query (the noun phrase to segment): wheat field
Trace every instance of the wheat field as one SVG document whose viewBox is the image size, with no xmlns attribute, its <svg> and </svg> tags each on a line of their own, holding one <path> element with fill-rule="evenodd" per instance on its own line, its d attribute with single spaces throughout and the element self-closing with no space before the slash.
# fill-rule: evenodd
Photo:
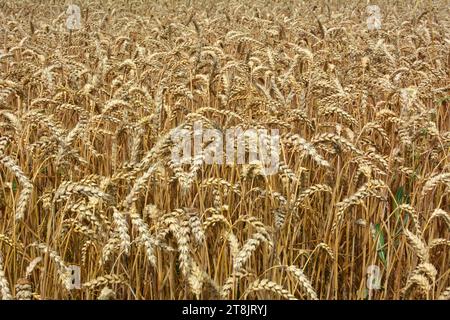
<svg viewBox="0 0 450 320">
<path fill-rule="evenodd" d="M 1 1 L 0 6 L 0 293 L 1 299 L 321 299 L 450 299 L 450 18 L 448 1 L 316 1 L 182 1 L 82 0 L 72 2 L 80 7 L 81 28 L 70 31 L 66 25 L 68 1 L 50 0 Z M 277 129 L 281 140 L 276 174 L 262 175 L 262 164 L 205 164 L 203 155 L 183 164 L 172 161 L 173 131 L 181 128 L 192 134 L 194 121 L 221 132 L 235 127 Z M 367 28 L 368 4 L 380 7 L 382 28 Z M 74 288 L 72 266 L 80 266 L 80 288 Z"/>
</svg>

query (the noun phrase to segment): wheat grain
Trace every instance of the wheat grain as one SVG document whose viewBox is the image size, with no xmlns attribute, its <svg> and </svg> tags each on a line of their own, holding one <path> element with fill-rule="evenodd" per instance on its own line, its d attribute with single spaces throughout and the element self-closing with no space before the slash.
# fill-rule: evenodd
<svg viewBox="0 0 450 320">
<path fill-rule="evenodd" d="M 250 284 L 246 291 L 246 293 L 244 293 L 244 296 L 248 295 L 249 293 L 257 291 L 264 290 L 270 291 L 276 293 L 282 297 L 289 300 L 297 300 L 294 295 L 293 295 L 288 291 L 278 284 L 267 279 L 262 279 L 264 280 L 257 280 Z"/>
<path fill-rule="evenodd" d="M 30 0 L 16 1 L 5 0 L 2 4 L 0 63 L 0 250 L 3 254 L 0 287 L 16 286 L 7 296 L 19 299 L 196 299 L 283 298 L 365 299 L 366 266 L 386 264 L 382 290 L 369 291 L 369 299 L 448 298 L 450 218 L 448 214 L 450 126 L 448 100 L 448 28 L 447 19 L 447 2 L 438 0 L 401 7 L 398 3 L 379 1 L 383 28 L 375 31 L 355 14 L 362 6 L 319 1 L 312 10 L 307 3 L 279 1 L 222 2 L 214 0 L 204 6 L 195 1 L 182 4 L 178 1 L 113 1 L 107 13 L 101 1 L 80 0 L 81 29 L 68 31 L 65 25 L 67 7 L 57 1 L 50 6 Z M 67 282 L 68 264 L 79 265 L 85 286 L 75 291 Z M 175 159 L 183 153 L 183 162 Z"/>
<path fill-rule="evenodd" d="M 2 298 L 2 300 L 11 300 L 12 298 L 10 290 L 8 281 L 5 274 L 4 268 L 4 264 L 2 255 L 0 253 L 0 291 Z"/>
</svg>

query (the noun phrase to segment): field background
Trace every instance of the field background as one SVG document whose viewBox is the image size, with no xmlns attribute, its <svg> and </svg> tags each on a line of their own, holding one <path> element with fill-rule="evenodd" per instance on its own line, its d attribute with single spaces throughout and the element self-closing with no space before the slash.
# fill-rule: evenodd
<svg viewBox="0 0 450 320">
<path fill-rule="evenodd" d="M 81 8 L 81 30 L 69 32 L 66 27 L 68 1 L 0 1 L 0 297 L 22 299 L 450 299 L 450 109 L 450 22 L 448 1 L 376 1 L 382 17 L 381 30 L 367 30 L 367 1 L 75 1 Z M 279 129 L 281 136 L 280 166 L 276 175 L 262 176 L 261 164 L 233 165 L 204 165 L 201 157 L 184 166 L 170 161 L 174 144 L 170 135 L 176 127 L 190 130 L 197 119 L 203 121 L 204 127 L 222 130 L 234 127 Z M 80 265 L 82 288 L 71 290 L 70 265 Z M 368 290 L 367 281 L 379 271 L 380 289 Z"/>
</svg>

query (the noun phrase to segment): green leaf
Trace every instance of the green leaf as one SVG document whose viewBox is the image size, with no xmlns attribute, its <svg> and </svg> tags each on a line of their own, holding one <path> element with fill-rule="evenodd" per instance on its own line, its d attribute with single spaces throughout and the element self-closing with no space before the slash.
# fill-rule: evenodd
<svg viewBox="0 0 450 320">
<path fill-rule="evenodd" d="M 393 210 L 395 211 L 396 223 L 396 228 L 395 237 L 399 236 L 403 231 L 404 227 L 408 224 L 409 218 L 409 214 L 400 210 L 397 210 L 397 207 L 402 204 L 409 204 L 410 202 L 410 197 L 405 191 L 404 187 L 400 186 L 397 190 L 396 192 L 395 199 L 395 203 L 393 203 Z M 404 219 L 402 219 L 402 218 L 402 213 L 404 217 Z M 400 220 L 402 223 L 399 224 Z"/>
<path fill-rule="evenodd" d="M 401 186 L 397 189 L 395 197 L 396 202 L 395 206 L 397 205 L 400 205 L 405 203 L 409 203 L 409 199 L 410 201 L 408 194 L 406 194 L 404 187 Z M 394 207 L 394 208 L 395 209 L 396 207 Z"/>
<path fill-rule="evenodd" d="M 437 100 L 436 102 L 441 105 L 445 102 L 448 101 L 450 101 L 450 95 L 443 97 Z"/>
<path fill-rule="evenodd" d="M 385 249 L 386 245 L 385 242 L 385 238 L 382 230 L 380 224 L 376 224 L 374 227 L 373 233 L 373 237 L 377 242 L 377 249 L 378 255 L 384 266 L 387 267 L 387 262 Z"/>
</svg>

